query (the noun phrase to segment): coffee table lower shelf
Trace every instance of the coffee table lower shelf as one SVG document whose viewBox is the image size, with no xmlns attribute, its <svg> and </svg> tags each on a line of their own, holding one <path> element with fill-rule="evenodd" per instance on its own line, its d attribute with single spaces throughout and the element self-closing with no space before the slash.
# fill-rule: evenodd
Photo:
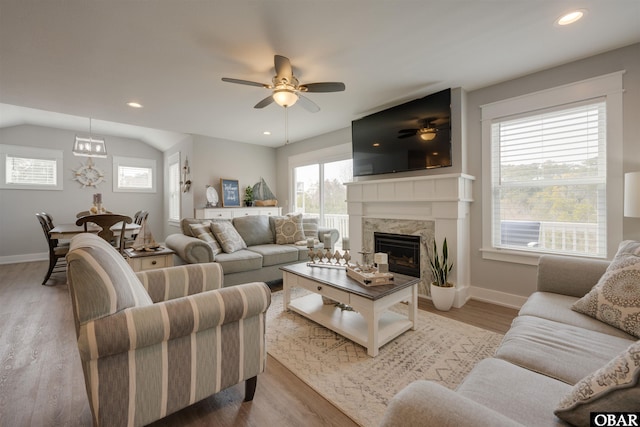
<svg viewBox="0 0 640 427">
<path fill-rule="evenodd" d="M 376 329 L 368 323 L 376 320 L 373 316 L 369 321 L 361 314 L 354 311 L 344 310 L 332 304 L 323 304 L 321 294 L 310 294 L 303 297 L 292 299 L 287 308 L 367 348 L 369 356 L 376 356 L 380 347 L 386 344 L 404 332 L 413 328 L 414 324 L 407 316 L 389 311 L 381 312 L 377 317 L 377 330 L 375 334 L 371 331 Z"/>
</svg>

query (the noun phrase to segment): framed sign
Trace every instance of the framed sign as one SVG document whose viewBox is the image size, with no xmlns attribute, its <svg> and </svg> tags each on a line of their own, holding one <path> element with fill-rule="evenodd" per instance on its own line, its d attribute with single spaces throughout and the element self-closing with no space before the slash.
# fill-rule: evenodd
<svg viewBox="0 0 640 427">
<path fill-rule="evenodd" d="M 239 190 L 239 185 L 238 180 L 221 179 L 222 203 L 222 207 L 240 207 L 241 205 Z"/>
</svg>

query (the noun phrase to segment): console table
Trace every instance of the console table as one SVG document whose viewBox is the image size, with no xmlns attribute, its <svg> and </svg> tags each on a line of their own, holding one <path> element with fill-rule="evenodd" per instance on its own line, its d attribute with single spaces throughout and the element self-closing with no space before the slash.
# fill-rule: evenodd
<svg viewBox="0 0 640 427">
<path fill-rule="evenodd" d="M 398 274 L 394 274 L 394 284 L 367 287 L 347 276 L 345 269 L 310 267 L 305 263 L 283 266 L 283 309 L 293 311 L 328 328 L 349 339 L 367 348 L 368 356 L 376 357 L 380 347 L 389 342 L 409 329 L 415 330 L 418 300 L 417 293 L 418 278 Z M 408 315 L 405 316 L 388 310 L 391 306 L 404 301 L 408 301 Z M 313 293 L 291 300 L 291 289 L 295 287 L 303 288 Z M 345 311 L 333 304 L 324 304 L 322 296 L 352 307 L 354 311 Z"/>
<path fill-rule="evenodd" d="M 282 207 L 245 207 L 241 208 L 203 208 L 195 209 L 195 219 L 207 219 L 226 218 L 231 219 L 237 217 L 255 215 L 277 216 L 281 215 Z"/>
</svg>

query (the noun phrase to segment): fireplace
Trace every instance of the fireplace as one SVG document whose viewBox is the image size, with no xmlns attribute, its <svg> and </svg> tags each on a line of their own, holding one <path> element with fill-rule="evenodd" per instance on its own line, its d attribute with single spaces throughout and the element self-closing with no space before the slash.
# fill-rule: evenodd
<svg viewBox="0 0 640 427">
<path fill-rule="evenodd" d="M 386 253 L 388 257 L 389 271 L 416 277 L 420 277 L 420 236 L 385 233 L 374 232 L 374 251 L 377 253 Z"/>
</svg>

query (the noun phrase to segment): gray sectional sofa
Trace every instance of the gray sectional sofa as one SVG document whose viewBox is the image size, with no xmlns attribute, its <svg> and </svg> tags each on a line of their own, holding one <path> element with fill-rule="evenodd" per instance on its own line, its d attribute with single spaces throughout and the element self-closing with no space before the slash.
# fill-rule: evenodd
<svg viewBox="0 0 640 427">
<path fill-rule="evenodd" d="M 631 254 L 617 263 L 618 270 L 612 269 L 620 252 L 612 262 L 556 256 L 542 256 L 538 268 L 537 291 L 528 298 L 494 356 L 479 362 L 454 392 L 434 382 L 418 381 L 410 384 L 393 398 L 382 421 L 382 426 L 528 426 L 589 425 L 589 412 L 594 411 L 640 411 L 640 340 L 640 315 L 638 295 L 640 286 L 640 244 L 631 241 Z M 602 293 L 596 292 L 606 277 L 623 281 L 616 292 L 625 293 L 632 303 L 622 307 L 617 315 L 625 316 L 626 328 L 631 334 L 595 318 L 570 309 L 580 299 L 590 310 L 602 301 Z M 605 307 L 599 314 L 610 323 L 618 321 Z"/>
<path fill-rule="evenodd" d="M 318 248 L 327 247 L 332 249 L 339 238 L 339 230 L 319 227 L 317 218 L 299 216 L 300 221 L 296 228 L 283 239 L 282 230 L 277 226 L 294 215 L 280 217 L 255 215 L 228 219 L 205 220 L 185 218 L 181 220 L 181 233 L 169 235 L 165 241 L 166 246 L 175 251 L 182 263 L 188 264 L 214 262 L 219 263 L 223 269 L 225 286 L 255 281 L 269 282 L 282 279 L 281 266 L 308 260 L 307 239 L 314 239 L 314 247 Z M 209 227 L 224 225 L 219 223 L 231 224 L 243 242 L 225 246 L 220 244 L 228 233 L 209 231 Z M 204 230 L 196 226 L 205 224 Z"/>
</svg>

